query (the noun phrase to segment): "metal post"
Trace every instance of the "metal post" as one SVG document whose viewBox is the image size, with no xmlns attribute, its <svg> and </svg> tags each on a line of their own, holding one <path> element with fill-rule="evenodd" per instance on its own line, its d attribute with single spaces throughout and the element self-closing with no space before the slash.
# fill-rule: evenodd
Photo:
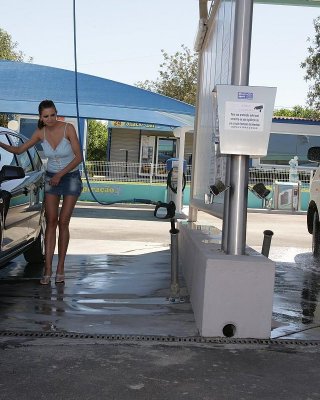
<svg viewBox="0 0 320 400">
<path fill-rule="evenodd" d="M 223 213 L 222 230 L 222 239 L 221 243 L 223 252 L 227 252 L 228 250 L 228 236 L 229 214 L 230 194 L 230 190 L 227 190 L 224 194 L 224 209 Z M 231 167 L 230 155 L 228 155 L 226 159 L 226 166 L 225 181 L 225 185 L 230 187 L 230 165 Z"/>
<path fill-rule="evenodd" d="M 86 161 L 87 157 L 87 144 L 88 126 L 87 119 L 83 119 L 83 117 L 80 121 L 80 125 L 81 124 L 83 120 L 83 131 L 82 133 L 83 135 L 81 139 L 83 155 L 83 160 Z M 78 133 L 81 134 L 81 132 Z"/>
<path fill-rule="evenodd" d="M 178 159 L 179 157 L 178 166 L 178 180 L 177 184 L 176 205 L 176 211 L 178 214 L 182 213 L 183 193 L 183 186 L 182 188 L 183 182 L 184 160 L 185 137 L 185 132 L 182 128 L 180 131 L 179 142 L 179 154 Z"/>
<path fill-rule="evenodd" d="M 111 144 L 112 132 L 112 128 L 108 128 L 108 132 L 107 145 L 106 153 L 107 157 L 107 162 L 110 162 L 111 152 Z"/>
<path fill-rule="evenodd" d="M 178 169 L 178 175 L 176 201 L 176 209 L 177 213 L 182 213 L 183 201 L 183 184 L 184 162 L 185 140 L 186 131 L 187 132 L 193 129 L 193 127 L 191 126 L 185 126 L 181 127 L 175 128 L 173 132 L 175 137 L 179 138 L 179 142 Z"/>
<path fill-rule="evenodd" d="M 179 283 L 179 260 L 178 241 L 178 237 L 179 231 L 175 226 L 175 219 L 171 219 L 171 227 L 170 231 L 171 237 L 171 276 L 170 297 L 172 301 L 176 298 L 179 297 L 180 292 Z"/>
<path fill-rule="evenodd" d="M 152 184 L 153 180 L 154 169 L 154 165 L 152 162 L 150 165 L 150 170 L 149 183 Z"/>
<path fill-rule="evenodd" d="M 261 253 L 266 257 L 270 256 L 269 255 L 269 254 L 273 232 L 270 230 L 266 230 L 262 233 L 264 233 L 264 238 Z"/>
<path fill-rule="evenodd" d="M 128 177 L 128 150 L 125 150 L 126 153 L 125 160 L 126 163 L 125 170 L 126 175 L 124 176 Z"/>
<path fill-rule="evenodd" d="M 127 149 L 120 149 L 120 151 L 125 151 L 125 175 L 123 176 L 128 177 L 128 154 L 129 150 Z"/>
<path fill-rule="evenodd" d="M 247 210 L 248 184 L 248 169 L 249 157 L 245 156 L 231 155 L 230 162 L 230 183 L 231 191 L 230 195 L 228 229 L 229 237 L 228 235 L 227 254 L 240 255 L 245 254 L 246 236 Z"/>
<path fill-rule="evenodd" d="M 228 215 L 227 219 L 228 223 L 227 236 L 227 253 L 234 255 L 241 255 L 245 253 L 247 214 L 247 196 L 249 156 L 245 155 L 231 155 L 230 160 L 230 182 L 231 188 L 229 196 L 229 209 L 224 211 Z M 250 54 L 251 44 L 252 21 L 253 7 L 253 0 L 237 0 L 235 11 L 235 23 L 233 51 L 232 77 L 231 82 L 234 85 L 248 85 L 249 81 Z"/>
</svg>

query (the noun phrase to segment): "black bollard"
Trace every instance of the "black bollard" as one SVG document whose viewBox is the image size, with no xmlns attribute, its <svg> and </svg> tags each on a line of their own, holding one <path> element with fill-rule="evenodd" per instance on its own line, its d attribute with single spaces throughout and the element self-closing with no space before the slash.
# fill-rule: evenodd
<svg viewBox="0 0 320 400">
<path fill-rule="evenodd" d="M 266 257 L 270 256 L 269 255 L 269 254 L 273 232 L 270 230 L 266 230 L 262 233 L 264 233 L 264 239 L 263 241 L 261 253 Z"/>
<path fill-rule="evenodd" d="M 171 288 L 171 293 L 170 297 L 172 301 L 176 298 L 179 297 L 180 290 L 179 285 L 179 258 L 178 241 L 178 237 L 179 231 L 175 226 L 175 221 L 173 218 L 169 221 L 171 222 L 171 227 L 170 231 L 171 237 Z"/>
</svg>

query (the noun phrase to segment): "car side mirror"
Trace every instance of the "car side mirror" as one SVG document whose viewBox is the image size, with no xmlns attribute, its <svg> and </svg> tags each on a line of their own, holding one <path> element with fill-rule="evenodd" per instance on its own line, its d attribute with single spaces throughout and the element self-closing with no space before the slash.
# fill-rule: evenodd
<svg viewBox="0 0 320 400">
<path fill-rule="evenodd" d="M 310 148 L 309 148 L 307 156 L 309 161 L 318 162 L 320 162 L 320 147 L 312 147 Z"/>
<path fill-rule="evenodd" d="M 22 167 L 17 166 L 5 165 L 1 168 L 0 173 L 0 182 L 2 182 L 10 180 L 23 178 L 25 177 L 25 173 Z"/>
</svg>

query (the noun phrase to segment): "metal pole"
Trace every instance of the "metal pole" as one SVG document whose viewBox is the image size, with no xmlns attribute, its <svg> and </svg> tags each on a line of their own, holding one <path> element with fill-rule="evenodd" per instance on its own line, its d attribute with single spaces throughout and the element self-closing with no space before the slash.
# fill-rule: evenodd
<svg viewBox="0 0 320 400">
<path fill-rule="evenodd" d="M 224 194 L 224 204 L 223 202 L 224 208 L 223 214 L 222 229 L 222 243 L 221 241 L 223 251 L 226 252 L 228 251 L 228 233 L 229 217 L 230 195 L 230 190 L 227 190 Z M 225 185 L 230 187 L 230 168 L 231 166 L 230 155 L 227 155 L 226 162 L 225 184 Z"/>
<path fill-rule="evenodd" d="M 183 127 L 178 127 L 174 129 L 173 133 L 175 137 L 179 138 L 179 144 L 178 167 L 178 179 L 177 183 L 176 204 L 176 212 L 178 213 L 182 213 L 183 199 L 183 184 L 184 162 L 185 142 L 185 138 L 186 132 L 190 131 L 194 128 L 191 126 L 181 126 Z"/>
<path fill-rule="evenodd" d="M 185 131 L 184 129 L 180 129 L 179 146 L 179 154 L 178 159 L 179 157 L 178 166 L 178 180 L 177 184 L 176 205 L 176 211 L 178 214 L 182 213 L 183 193 L 183 181 L 184 159 L 185 137 Z"/>
<path fill-rule="evenodd" d="M 245 254 L 247 216 L 247 202 L 248 172 L 249 156 L 245 155 L 231 155 L 230 160 L 230 183 L 231 187 L 229 201 L 229 209 L 226 211 L 228 216 L 227 243 L 227 254 L 240 255 Z M 234 85 L 249 85 L 249 80 L 250 54 L 251 46 L 252 19 L 253 9 L 253 0 L 237 0 L 235 11 L 235 23 L 233 51 L 232 78 L 231 83 Z"/>
<path fill-rule="evenodd" d="M 170 231 L 171 237 L 171 275 L 170 298 L 173 299 L 179 296 L 180 291 L 179 284 L 179 260 L 178 237 L 179 231 L 175 226 L 175 219 L 171 219 L 171 227 Z"/>
<path fill-rule="evenodd" d="M 125 150 L 126 154 L 125 159 L 126 163 L 125 170 L 126 175 L 124 176 L 128 177 L 128 150 Z"/>
<path fill-rule="evenodd" d="M 228 234 L 227 253 L 234 255 L 241 255 L 245 253 L 246 237 L 247 212 L 248 180 L 248 167 L 249 157 L 245 156 L 231 155 L 230 162 L 230 184 L 231 190 L 229 207 Z"/>
<path fill-rule="evenodd" d="M 150 172 L 149 181 L 151 185 L 153 181 L 154 168 L 154 164 L 152 162 L 150 165 Z"/>
<path fill-rule="evenodd" d="M 266 257 L 270 256 L 269 255 L 269 254 L 273 232 L 270 230 L 266 230 L 262 233 L 264 234 L 264 238 L 262 246 L 261 254 L 262 254 Z"/>
<path fill-rule="evenodd" d="M 123 176 L 128 177 L 128 154 L 129 150 L 127 149 L 120 149 L 120 151 L 125 151 L 125 175 Z"/>
</svg>

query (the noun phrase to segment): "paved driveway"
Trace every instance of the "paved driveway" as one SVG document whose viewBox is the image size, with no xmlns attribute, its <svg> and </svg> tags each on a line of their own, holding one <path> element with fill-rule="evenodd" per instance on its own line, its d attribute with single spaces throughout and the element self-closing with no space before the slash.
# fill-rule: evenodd
<svg viewBox="0 0 320 400">
<path fill-rule="evenodd" d="M 106 333 L 193 336 L 198 334 L 189 302 L 170 303 L 170 272 L 169 231 L 170 225 L 167 221 L 155 220 L 151 207 L 107 207 L 78 203 L 71 224 L 71 240 L 66 265 L 66 285 L 43 287 L 38 284 L 42 267 L 26 264 L 21 256 L 0 271 L 0 330 L 72 332 L 99 334 Z M 270 254 L 270 258 L 276 261 L 276 278 L 272 338 L 284 337 L 320 339 L 319 291 L 320 286 L 318 261 L 313 259 L 311 252 L 311 238 L 306 229 L 305 215 L 288 215 L 273 213 L 248 213 L 247 243 L 260 252 L 265 228 L 274 231 Z M 220 226 L 222 221 L 199 212 L 199 223 Z M 185 288 L 181 289 L 182 298 L 187 294 Z"/>
<path fill-rule="evenodd" d="M 270 255 L 277 260 L 277 271 L 272 336 L 289 340 L 274 340 L 263 343 L 254 340 L 193 342 L 197 335 L 189 302 L 172 304 L 168 302 L 170 275 L 170 263 L 168 223 L 154 220 L 149 208 L 107 208 L 78 205 L 71 226 L 71 244 L 66 266 L 67 276 L 66 285 L 43 287 L 38 284 L 41 268 L 26 264 L 21 257 L 0 271 L 0 303 L 1 399 L 120 399 L 162 400 L 171 398 L 196 400 L 249 399 L 315 400 L 320 398 L 319 362 L 319 266 L 310 253 L 310 238 L 305 229 L 305 217 L 257 214 L 248 216 L 248 240 L 251 245 L 261 249 L 263 229 L 271 229 L 275 232 Z M 221 224 L 218 220 L 199 214 L 200 220 L 205 224 Z M 181 336 L 189 336 L 190 341 L 181 341 Z M 81 335 L 75 332 L 88 332 Z"/>
</svg>

